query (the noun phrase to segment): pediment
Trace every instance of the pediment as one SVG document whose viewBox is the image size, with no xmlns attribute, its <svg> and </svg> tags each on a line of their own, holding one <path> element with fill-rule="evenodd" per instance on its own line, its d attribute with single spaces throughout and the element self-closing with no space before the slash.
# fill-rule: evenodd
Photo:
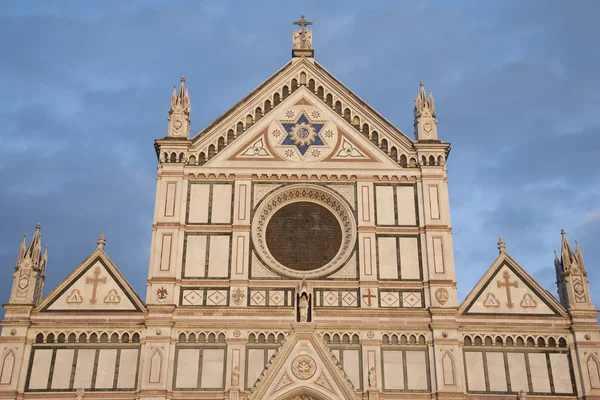
<svg viewBox="0 0 600 400">
<path fill-rule="evenodd" d="M 335 357 L 311 330 L 301 328 L 293 331 L 271 361 L 258 380 L 253 389 L 250 399 L 291 399 L 300 394 L 307 394 L 319 399 L 357 399 L 351 383 L 338 366 Z"/>
<path fill-rule="evenodd" d="M 564 310 L 555 298 L 544 289 L 521 267 L 507 253 L 502 253 L 463 302 L 458 311 L 464 315 L 488 315 L 492 314 L 511 315 L 558 315 L 562 316 L 566 315 Z"/>
<path fill-rule="evenodd" d="M 322 102 L 307 87 L 300 87 L 274 110 L 260 120 L 206 164 L 207 167 L 224 167 L 291 168 L 310 169 L 314 168 L 375 169 L 395 170 L 402 168 L 391 160 L 389 156 L 360 133 L 349 123 Z"/>
<path fill-rule="evenodd" d="M 89 312 L 100 311 L 104 312 L 119 311 L 127 311 L 131 312 L 142 311 L 145 307 L 141 300 L 103 250 L 97 249 L 48 295 L 37 308 L 42 311 L 82 311 Z"/>
<path fill-rule="evenodd" d="M 189 156 L 207 167 L 235 167 L 247 162 L 252 166 L 272 168 L 278 164 L 282 167 L 309 168 L 317 165 L 338 168 L 345 163 L 333 161 L 344 155 L 351 167 L 361 168 L 367 165 L 372 169 L 401 169 L 398 163 L 402 156 L 407 159 L 415 156 L 414 142 L 312 59 L 297 58 L 287 64 L 224 114 L 190 140 Z M 277 129 L 285 133 L 281 124 L 295 122 L 303 110 L 310 123 L 316 125 L 323 124 L 323 130 L 312 146 L 291 147 L 290 139 L 294 139 L 297 145 L 299 137 L 295 136 L 291 138 L 269 136 Z M 292 149 L 292 152 L 279 151 Z"/>
</svg>

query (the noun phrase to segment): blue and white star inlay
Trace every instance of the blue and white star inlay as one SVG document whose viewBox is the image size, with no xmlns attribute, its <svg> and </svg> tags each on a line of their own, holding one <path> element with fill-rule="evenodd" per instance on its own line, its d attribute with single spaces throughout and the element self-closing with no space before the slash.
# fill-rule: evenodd
<svg viewBox="0 0 600 400">
<path fill-rule="evenodd" d="M 305 154 L 311 146 L 326 146 L 319 134 L 324 125 L 321 123 L 312 123 L 304 113 L 301 113 L 296 122 L 290 123 L 281 123 L 288 136 L 280 143 L 283 145 L 288 145 L 295 146 L 303 157 Z"/>
</svg>

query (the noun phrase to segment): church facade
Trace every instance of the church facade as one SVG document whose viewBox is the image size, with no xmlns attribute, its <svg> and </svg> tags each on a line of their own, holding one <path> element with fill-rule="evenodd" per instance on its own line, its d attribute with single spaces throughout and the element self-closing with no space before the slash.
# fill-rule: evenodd
<svg viewBox="0 0 600 400">
<path fill-rule="evenodd" d="M 426 399 L 506 399 L 511 398 L 600 399 L 600 334 L 580 248 L 572 248 L 563 230 L 560 253 L 555 256 L 558 299 L 541 287 L 508 253 L 501 237 L 497 256 L 490 255 L 491 266 L 462 303 L 457 300 L 446 164 L 451 146 L 438 135 L 434 99 L 421 82 L 414 108 L 414 139 L 401 132 L 315 61 L 309 24 L 303 16 L 295 33 L 292 60 L 201 132 L 190 136 L 191 101 L 184 79 L 172 94 L 167 135 L 155 141 L 158 169 L 151 252 L 145 301 L 134 291 L 108 255 L 103 234 L 90 255 L 42 299 L 48 256 L 43 250 L 39 224 L 31 240 L 21 242 L 0 338 L 0 399 L 247 399 L 251 400 Z"/>
</svg>

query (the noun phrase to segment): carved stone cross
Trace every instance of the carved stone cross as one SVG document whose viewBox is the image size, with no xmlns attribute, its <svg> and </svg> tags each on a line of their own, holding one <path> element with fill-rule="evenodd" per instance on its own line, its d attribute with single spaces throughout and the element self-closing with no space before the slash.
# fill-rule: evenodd
<svg viewBox="0 0 600 400">
<path fill-rule="evenodd" d="M 107 277 L 99 278 L 101 271 L 100 267 L 96 267 L 93 274 L 94 274 L 94 278 L 86 277 L 86 279 L 85 283 L 88 284 L 92 284 L 93 286 L 92 296 L 90 300 L 90 304 L 96 304 L 97 300 L 96 296 L 97 294 L 97 289 L 98 285 L 107 283 Z"/>
<path fill-rule="evenodd" d="M 306 20 L 304 16 L 305 15 L 302 15 L 300 20 L 293 22 L 294 25 L 299 25 L 303 34 L 305 30 L 305 27 L 313 24 L 313 23 Z"/>
<path fill-rule="evenodd" d="M 510 275 L 508 271 L 504 271 L 503 276 L 503 281 L 497 281 L 497 287 L 501 288 L 502 287 L 506 287 L 507 303 L 508 308 L 513 308 L 514 304 L 512 303 L 510 286 L 511 287 L 517 288 L 518 286 L 518 282 L 516 281 L 510 281 Z"/>
</svg>

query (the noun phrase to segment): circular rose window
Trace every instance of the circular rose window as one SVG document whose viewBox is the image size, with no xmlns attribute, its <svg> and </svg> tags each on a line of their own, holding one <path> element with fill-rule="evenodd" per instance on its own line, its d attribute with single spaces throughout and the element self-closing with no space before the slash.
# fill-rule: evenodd
<svg viewBox="0 0 600 400">
<path fill-rule="evenodd" d="M 252 235 L 255 253 L 264 265 L 278 273 L 289 277 L 306 278 L 314 278 L 331 274 L 340 268 L 350 257 L 354 249 L 356 238 L 356 231 L 353 212 L 347 203 L 333 190 L 318 185 L 290 185 L 270 194 L 260 201 L 255 211 L 252 224 Z"/>
<path fill-rule="evenodd" d="M 322 205 L 309 202 L 296 202 L 283 207 L 273 214 L 268 223 L 266 231 L 266 244 L 272 255 L 278 262 L 287 267 L 299 271 L 310 271 L 322 267 L 331 261 L 340 249 L 342 241 L 342 233 L 340 225 L 335 215 Z"/>
</svg>

